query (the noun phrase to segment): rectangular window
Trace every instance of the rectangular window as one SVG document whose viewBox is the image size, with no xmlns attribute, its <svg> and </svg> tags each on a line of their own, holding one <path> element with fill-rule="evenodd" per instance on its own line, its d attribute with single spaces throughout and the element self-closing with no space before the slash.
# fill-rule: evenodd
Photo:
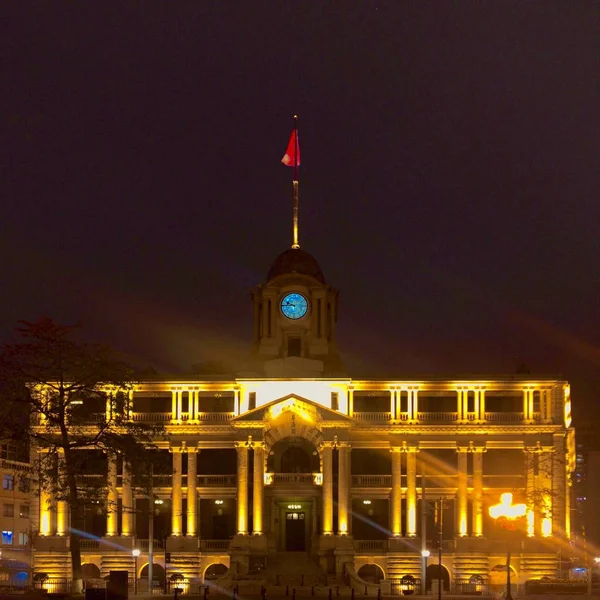
<svg viewBox="0 0 600 600">
<path fill-rule="evenodd" d="M 24 546 L 24 545 L 28 545 L 29 541 L 28 533 L 24 532 L 20 532 L 19 535 L 18 544 Z"/>
<path fill-rule="evenodd" d="M 31 487 L 30 483 L 30 479 L 28 477 L 20 476 L 18 480 L 18 489 L 20 492 L 29 493 Z"/>
<path fill-rule="evenodd" d="M 14 505 L 12 504 L 4 504 L 3 507 L 3 516 L 6 517 L 14 517 Z"/>
<path fill-rule="evenodd" d="M 19 516 L 22 518 L 29 518 L 30 514 L 30 506 L 28 505 L 20 505 L 19 510 Z"/>
<path fill-rule="evenodd" d="M 331 395 L 331 408 L 336 411 L 339 410 L 339 397 L 337 392 L 332 392 Z"/>
<path fill-rule="evenodd" d="M 12 545 L 13 541 L 13 532 L 4 530 L 2 532 L 2 544 L 11 545 Z"/>
<path fill-rule="evenodd" d="M 247 409 L 252 410 L 256 408 L 256 392 L 250 392 L 249 395 L 249 405 Z"/>
<path fill-rule="evenodd" d="M 6 475 L 6 473 L 3 477 L 3 489 L 6 490 L 13 490 L 14 488 L 14 476 L 12 475 Z"/>
<path fill-rule="evenodd" d="M 301 355 L 302 345 L 301 336 L 291 336 L 291 334 L 288 338 L 288 356 L 300 357 Z"/>
</svg>

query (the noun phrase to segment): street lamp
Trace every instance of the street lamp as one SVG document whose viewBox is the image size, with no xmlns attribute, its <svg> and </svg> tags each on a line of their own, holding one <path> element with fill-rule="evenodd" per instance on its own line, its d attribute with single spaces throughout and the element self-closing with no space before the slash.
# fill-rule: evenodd
<svg viewBox="0 0 600 600">
<path fill-rule="evenodd" d="M 503 493 L 500 497 L 500 503 L 489 507 L 489 511 L 490 517 L 494 519 L 501 528 L 509 530 L 517 530 L 517 519 L 525 517 L 527 509 L 526 504 L 512 504 L 513 497 L 513 493 Z M 507 587 L 506 600 L 513 600 L 511 592 L 511 575 L 510 564 L 511 558 L 510 543 L 507 549 L 506 569 L 507 569 L 506 583 Z"/>
<path fill-rule="evenodd" d="M 137 595 L 137 578 L 138 562 L 138 558 L 140 555 L 140 550 L 136 548 L 132 550 L 132 554 L 134 558 L 134 595 Z"/>
<path fill-rule="evenodd" d="M 428 559 L 431 553 L 428 549 L 424 549 L 421 551 L 422 563 L 422 574 L 421 591 L 421 595 L 425 595 L 426 591 L 426 581 L 427 565 Z"/>
</svg>

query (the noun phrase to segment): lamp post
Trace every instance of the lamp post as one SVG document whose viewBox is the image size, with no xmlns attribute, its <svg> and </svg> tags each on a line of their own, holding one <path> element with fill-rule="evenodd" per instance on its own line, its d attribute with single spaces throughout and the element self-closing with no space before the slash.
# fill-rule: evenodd
<svg viewBox="0 0 600 600">
<path fill-rule="evenodd" d="M 513 531 L 517 529 L 517 520 L 526 516 L 527 504 L 512 504 L 513 493 L 503 493 L 500 497 L 500 503 L 489 507 L 489 514 L 501 528 Z M 506 596 L 506 600 L 513 600 L 511 592 L 511 575 L 510 564 L 511 558 L 510 543 L 507 548 L 506 569 L 506 583 L 507 589 Z"/>
<path fill-rule="evenodd" d="M 421 591 L 421 595 L 425 595 L 426 591 L 426 580 L 427 566 L 428 558 L 431 554 L 428 549 L 424 549 L 421 551 L 422 563 L 422 574 Z"/>
<path fill-rule="evenodd" d="M 140 555 L 140 550 L 136 548 L 132 550 L 132 554 L 134 558 L 134 595 L 137 595 L 137 580 L 138 562 L 138 558 Z"/>
</svg>

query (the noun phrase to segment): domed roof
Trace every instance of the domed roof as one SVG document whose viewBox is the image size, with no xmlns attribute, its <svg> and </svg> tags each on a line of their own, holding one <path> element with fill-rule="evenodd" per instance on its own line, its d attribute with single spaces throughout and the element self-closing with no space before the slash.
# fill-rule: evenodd
<svg viewBox="0 0 600 600">
<path fill-rule="evenodd" d="M 267 281 L 271 280 L 278 276 L 285 274 L 297 274 L 306 275 L 314 278 L 325 284 L 325 279 L 322 270 L 314 257 L 305 251 L 298 248 L 290 248 L 279 255 L 274 262 L 270 269 L 267 277 Z"/>
</svg>

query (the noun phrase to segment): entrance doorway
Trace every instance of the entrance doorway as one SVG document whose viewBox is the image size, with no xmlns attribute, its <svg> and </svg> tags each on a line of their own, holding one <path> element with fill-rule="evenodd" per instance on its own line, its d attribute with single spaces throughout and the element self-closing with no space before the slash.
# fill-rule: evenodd
<svg viewBox="0 0 600 600">
<path fill-rule="evenodd" d="M 306 551 L 306 521 L 304 512 L 286 512 L 285 541 L 285 547 L 286 551 Z"/>
</svg>

